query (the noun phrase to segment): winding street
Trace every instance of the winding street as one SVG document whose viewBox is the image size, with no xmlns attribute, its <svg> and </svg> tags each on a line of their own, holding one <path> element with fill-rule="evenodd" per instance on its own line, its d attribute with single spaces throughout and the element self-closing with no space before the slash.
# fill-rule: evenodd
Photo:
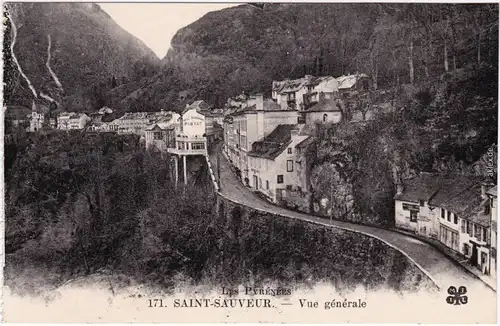
<svg viewBox="0 0 500 326">
<path fill-rule="evenodd" d="M 220 193 L 227 199 L 243 204 L 252 208 L 261 210 L 291 218 L 298 219 L 315 223 L 361 233 L 377 238 L 403 253 L 436 283 L 443 293 L 448 287 L 465 285 L 469 293 L 475 293 L 483 299 L 491 298 L 491 302 L 496 303 L 496 294 L 493 290 L 467 271 L 461 266 L 430 245 L 412 237 L 391 230 L 341 221 L 331 221 L 327 219 L 303 213 L 292 211 L 272 204 L 260 198 L 240 182 L 231 169 L 230 164 L 221 152 L 219 144 L 209 158 L 215 177 L 218 173 L 217 162 L 217 153 L 219 153 L 220 171 Z"/>
</svg>

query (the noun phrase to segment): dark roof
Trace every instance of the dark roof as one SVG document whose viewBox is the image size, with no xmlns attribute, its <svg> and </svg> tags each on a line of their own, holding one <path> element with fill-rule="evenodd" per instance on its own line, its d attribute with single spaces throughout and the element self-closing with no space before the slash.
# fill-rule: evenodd
<svg viewBox="0 0 500 326">
<path fill-rule="evenodd" d="M 290 111 L 297 111 L 294 109 L 290 108 L 282 109 L 281 106 L 271 99 L 265 99 L 263 102 L 263 107 L 264 111 L 269 112 Z M 257 107 L 256 105 L 252 105 L 252 106 L 240 108 L 237 109 L 233 112 L 229 114 L 234 116 L 243 114 L 248 113 L 256 113 L 257 111 Z"/>
<path fill-rule="evenodd" d="M 322 98 L 317 103 L 306 110 L 306 112 L 341 112 L 337 104 L 337 101 L 330 99 Z"/>
<path fill-rule="evenodd" d="M 116 111 L 112 111 L 114 112 L 110 114 L 104 114 L 101 119 L 102 122 L 107 122 L 105 123 L 111 122 L 116 119 L 120 117 L 122 115 L 118 112 Z"/>
<path fill-rule="evenodd" d="M 282 124 L 284 125 L 279 125 L 267 136 L 263 139 L 252 144 L 252 150 L 248 154 L 249 156 L 258 157 L 269 159 L 273 159 L 283 152 L 287 146 L 291 143 L 291 131 L 297 126 L 292 124 Z"/>
<path fill-rule="evenodd" d="M 444 208 L 456 214 L 461 218 L 467 219 L 485 226 L 489 226 L 489 216 L 483 214 L 484 208 L 485 198 L 481 197 L 481 187 L 485 180 L 483 177 L 474 176 L 452 175 L 443 175 L 427 173 L 422 173 L 414 178 L 404 181 L 404 188 L 403 193 L 395 196 L 396 200 L 415 202 L 422 200 L 428 201 L 429 205 Z"/>
<path fill-rule="evenodd" d="M 196 101 L 184 108 L 181 114 L 182 115 L 186 112 L 192 109 L 196 109 L 200 114 L 204 114 L 202 112 L 210 111 L 212 108 L 212 106 L 207 103 L 203 100 L 198 100 Z"/>
</svg>

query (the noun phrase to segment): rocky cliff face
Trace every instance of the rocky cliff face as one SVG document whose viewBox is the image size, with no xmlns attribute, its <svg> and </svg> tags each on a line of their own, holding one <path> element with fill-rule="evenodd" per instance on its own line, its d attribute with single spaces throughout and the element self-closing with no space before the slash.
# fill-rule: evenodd
<svg viewBox="0 0 500 326">
<path fill-rule="evenodd" d="M 14 41 L 13 56 L 11 51 L 4 51 L 6 88 L 4 101 L 9 105 L 29 105 L 35 96 L 45 101 L 55 100 L 69 109 L 83 109 L 102 104 L 102 91 L 113 87 L 113 75 L 118 82 L 140 76 L 144 70 L 153 68 L 159 64 L 159 60 L 152 51 L 139 40 L 121 28 L 97 4 L 87 3 L 10 3 L 5 6 L 4 21 L 5 33 L 4 48 L 9 49 Z M 15 61 L 16 57 L 25 77 L 21 75 Z"/>
</svg>

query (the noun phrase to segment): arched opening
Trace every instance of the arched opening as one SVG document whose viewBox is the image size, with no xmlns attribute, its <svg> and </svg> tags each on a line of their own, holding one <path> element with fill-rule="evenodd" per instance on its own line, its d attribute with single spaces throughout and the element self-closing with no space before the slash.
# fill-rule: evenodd
<svg viewBox="0 0 500 326">
<path fill-rule="evenodd" d="M 323 122 L 326 122 L 327 121 L 328 115 L 325 113 L 323 116 Z"/>
</svg>

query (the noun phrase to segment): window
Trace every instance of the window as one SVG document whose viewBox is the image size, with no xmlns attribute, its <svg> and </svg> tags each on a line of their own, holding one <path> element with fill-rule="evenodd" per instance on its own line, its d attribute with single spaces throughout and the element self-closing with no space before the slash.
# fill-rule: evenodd
<svg viewBox="0 0 500 326">
<path fill-rule="evenodd" d="M 161 140 L 162 138 L 161 132 L 154 132 L 153 135 L 153 139 L 156 140 Z"/>
<path fill-rule="evenodd" d="M 458 216 L 455 214 L 453 214 L 454 218 L 454 224 L 458 224 Z"/>
<path fill-rule="evenodd" d="M 286 190 L 288 191 L 292 191 L 292 185 L 286 185 Z"/>
<path fill-rule="evenodd" d="M 448 233 L 446 228 L 442 227 L 441 230 L 442 239 L 442 243 L 446 244 L 448 241 Z"/>
<path fill-rule="evenodd" d="M 472 223 L 469 222 L 471 221 L 467 221 L 467 234 L 472 237 L 473 232 L 472 231 Z"/>
<path fill-rule="evenodd" d="M 263 188 L 262 179 L 259 177 L 258 181 L 259 179 L 259 187 L 260 189 Z"/>
<path fill-rule="evenodd" d="M 325 113 L 323 116 L 323 122 L 326 122 L 328 117 L 327 113 L 326 115 Z"/>
<path fill-rule="evenodd" d="M 419 200 L 420 207 L 424 207 L 425 205 L 425 201 L 423 200 Z"/>
<path fill-rule="evenodd" d="M 449 210 L 447 213 L 447 220 L 450 221 L 451 221 L 451 213 Z"/>
<path fill-rule="evenodd" d="M 269 187 L 269 182 L 270 181 L 266 180 L 266 188 L 268 191 Z"/>
<path fill-rule="evenodd" d="M 284 181 L 283 175 L 277 175 L 277 182 L 278 184 L 282 184 Z"/>
<path fill-rule="evenodd" d="M 482 228 L 476 224 L 474 224 L 474 237 L 478 239 L 480 241 L 482 241 Z"/>
<path fill-rule="evenodd" d="M 417 217 L 418 213 L 415 211 L 410 211 L 410 222 L 417 222 Z"/>
<path fill-rule="evenodd" d="M 481 252 L 481 264 L 485 264 L 487 260 L 487 254 L 485 252 Z"/>
<path fill-rule="evenodd" d="M 441 217 L 444 218 L 445 218 L 445 209 L 441 208 Z"/>
<path fill-rule="evenodd" d="M 287 172 L 293 172 L 293 160 L 287 160 Z"/>
<path fill-rule="evenodd" d="M 488 242 L 489 242 L 487 230 L 486 228 L 482 228 L 482 233 L 483 241 Z"/>
<path fill-rule="evenodd" d="M 287 149 L 287 153 L 290 154 L 292 154 L 292 148 L 291 147 Z"/>
<path fill-rule="evenodd" d="M 484 213 L 485 215 L 489 215 L 490 213 L 490 205 L 489 200 L 484 207 Z"/>
<path fill-rule="evenodd" d="M 459 240 L 458 242 L 459 236 L 458 238 L 458 233 L 454 232 L 451 232 L 451 248 L 457 250 L 458 250 L 459 244 Z"/>
<path fill-rule="evenodd" d="M 469 252 L 470 247 L 469 245 L 464 243 L 463 245 L 463 249 L 462 251 L 465 256 L 468 256 L 470 251 Z"/>
<path fill-rule="evenodd" d="M 197 143 L 195 142 L 191 144 L 191 149 L 194 150 L 200 150 L 205 149 L 205 144 L 203 143 Z"/>
<path fill-rule="evenodd" d="M 465 220 L 462 219 L 461 222 L 461 232 L 464 233 L 465 233 L 466 229 Z"/>
</svg>

